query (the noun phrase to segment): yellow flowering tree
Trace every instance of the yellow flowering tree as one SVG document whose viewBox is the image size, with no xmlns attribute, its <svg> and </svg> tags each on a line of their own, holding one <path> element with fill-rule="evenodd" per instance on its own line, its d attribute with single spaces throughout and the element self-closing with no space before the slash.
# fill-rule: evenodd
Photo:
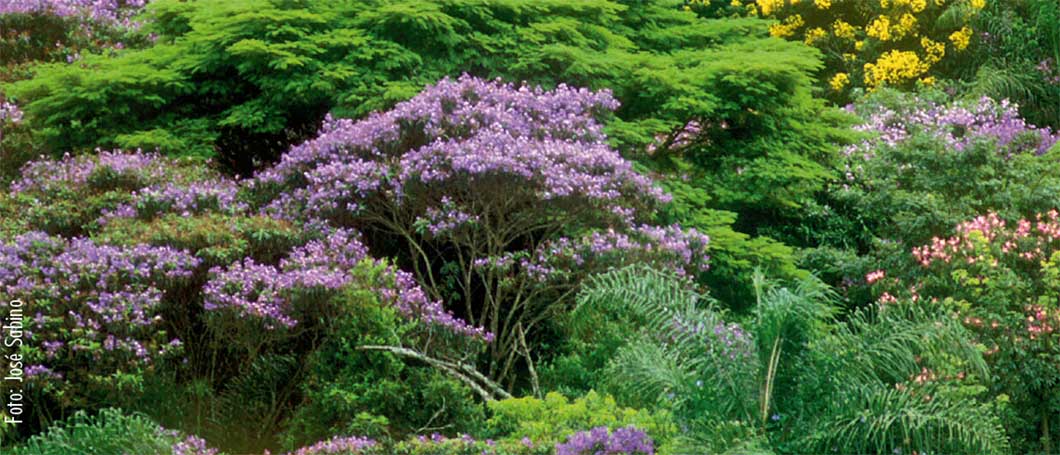
<svg viewBox="0 0 1060 455">
<path fill-rule="evenodd" d="M 971 23 L 981 9 L 986 7 L 986 0 L 689 0 L 690 7 L 701 11 L 713 4 L 724 3 L 730 12 L 776 20 L 769 30 L 773 36 L 802 41 L 821 50 L 825 59 L 826 67 L 822 76 L 833 99 L 842 100 L 848 98 L 850 90 L 860 88 L 872 90 L 882 86 L 911 86 L 917 83 L 931 85 L 937 76 L 945 74 L 946 59 L 957 59 L 975 41 Z"/>
</svg>

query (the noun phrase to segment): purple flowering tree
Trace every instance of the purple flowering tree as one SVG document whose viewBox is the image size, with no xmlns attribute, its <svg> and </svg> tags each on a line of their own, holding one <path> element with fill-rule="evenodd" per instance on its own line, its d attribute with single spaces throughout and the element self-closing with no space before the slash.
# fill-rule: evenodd
<svg viewBox="0 0 1060 455">
<path fill-rule="evenodd" d="M 513 382 L 516 363 L 523 359 L 533 372 L 527 337 L 556 311 L 566 307 L 582 276 L 626 262 L 648 262 L 689 273 L 705 269 L 707 238 L 697 232 L 651 225 L 654 209 L 669 198 L 607 144 L 599 119 L 618 106 L 608 91 L 594 92 L 562 85 L 551 91 L 463 77 L 456 80 L 444 79 L 391 110 L 360 120 L 328 120 L 317 138 L 291 149 L 277 165 L 258 174 L 250 186 L 264 199 L 264 212 L 317 225 L 355 228 L 364 232 L 374 250 L 399 253 L 400 265 L 410 271 L 432 301 L 443 301 L 472 325 L 482 327 L 497 337 L 489 348 L 489 377 Z"/>
</svg>

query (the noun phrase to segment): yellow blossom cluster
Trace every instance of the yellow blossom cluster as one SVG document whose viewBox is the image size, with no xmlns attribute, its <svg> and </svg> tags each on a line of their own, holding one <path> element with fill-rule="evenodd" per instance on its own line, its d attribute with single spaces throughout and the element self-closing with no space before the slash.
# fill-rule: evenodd
<svg viewBox="0 0 1060 455">
<path fill-rule="evenodd" d="M 731 6 L 752 15 L 775 20 L 769 31 L 772 36 L 802 41 L 823 51 L 828 69 L 826 81 L 833 90 L 841 93 L 853 87 L 863 87 L 871 90 L 883 85 L 934 84 L 936 80 L 931 69 L 951 55 L 966 49 L 972 45 L 974 33 L 970 25 L 977 11 L 986 7 L 988 2 L 1000 0 L 728 0 Z M 948 20 L 940 22 L 942 16 L 949 16 Z"/>
<path fill-rule="evenodd" d="M 842 91 L 849 83 L 849 75 L 845 73 L 837 73 L 830 79 L 829 83 L 833 90 L 838 91 Z"/>
<path fill-rule="evenodd" d="M 890 8 L 899 9 L 908 9 L 915 13 L 919 13 L 923 11 L 927 8 L 928 4 L 927 0 L 880 0 L 880 7 L 886 9 Z M 940 0 L 936 0 L 936 4 L 941 3 Z"/>
<path fill-rule="evenodd" d="M 857 36 L 855 35 L 856 30 L 854 26 L 842 20 L 837 20 L 833 23 L 833 27 L 832 27 L 834 35 L 838 38 L 845 39 L 853 39 Z"/>
<path fill-rule="evenodd" d="M 774 24 L 770 26 L 769 31 L 772 36 L 784 38 L 790 37 L 795 35 L 796 31 L 805 25 L 805 23 L 801 15 L 796 14 L 785 18 L 782 23 Z"/>
<path fill-rule="evenodd" d="M 950 40 L 958 51 L 961 51 L 968 47 L 972 34 L 972 30 L 966 26 L 948 36 Z"/>
<path fill-rule="evenodd" d="M 823 29 L 818 27 L 809 30 L 805 33 L 805 37 L 804 41 L 809 45 L 814 45 L 814 43 L 818 41 L 827 37 L 828 33 Z"/>
<path fill-rule="evenodd" d="M 921 37 L 921 46 L 924 50 L 925 54 L 925 60 L 930 64 L 938 63 L 945 55 L 945 47 L 944 43 L 934 41 L 927 37 Z"/>
<path fill-rule="evenodd" d="M 916 52 L 893 50 L 885 53 L 874 63 L 865 63 L 864 68 L 864 82 L 866 86 L 873 87 L 884 85 L 897 85 L 910 80 L 915 80 L 929 70 L 930 65 L 920 59 Z"/>
</svg>

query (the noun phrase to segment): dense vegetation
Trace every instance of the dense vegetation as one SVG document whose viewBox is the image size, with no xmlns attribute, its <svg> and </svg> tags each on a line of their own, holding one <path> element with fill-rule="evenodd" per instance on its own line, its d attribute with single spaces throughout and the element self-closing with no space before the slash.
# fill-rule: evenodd
<svg viewBox="0 0 1060 455">
<path fill-rule="evenodd" d="M 578 455 L 594 454 L 817 453 L 1055 453 L 1060 435 L 1060 287 L 1060 5 L 1053 0 L 583 0 L 52 0 L 0 3 L 0 312 L 5 324 L 0 447 L 15 454 Z"/>
</svg>

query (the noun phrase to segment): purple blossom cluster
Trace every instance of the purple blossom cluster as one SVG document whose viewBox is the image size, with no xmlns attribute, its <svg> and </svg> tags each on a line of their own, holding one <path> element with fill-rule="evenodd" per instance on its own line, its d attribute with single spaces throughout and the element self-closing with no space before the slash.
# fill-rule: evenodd
<svg viewBox="0 0 1060 455">
<path fill-rule="evenodd" d="M 241 316 L 263 321 L 268 330 L 297 325 L 298 300 L 307 296 L 319 301 L 322 294 L 334 292 L 353 282 L 352 268 L 368 258 L 367 250 L 353 231 L 338 228 L 324 239 L 312 241 L 295 249 L 277 266 L 259 264 L 248 258 L 224 269 L 216 267 L 211 270 L 211 279 L 204 287 L 204 306 L 207 311 L 229 310 Z M 386 303 L 390 304 L 405 316 L 431 326 L 440 326 L 453 333 L 489 341 L 493 336 L 481 328 L 471 326 L 445 310 L 441 302 L 430 299 L 410 274 L 388 266 L 387 274 L 393 278 L 393 283 L 368 283 Z"/>
<path fill-rule="evenodd" d="M 18 106 L 12 103 L 4 101 L 5 102 L 0 102 L 0 123 L 6 122 L 17 123 L 21 122 L 23 117 L 23 113 Z"/>
<path fill-rule="evenodd" d="M 641 430 L 631 426 L 617 429 L 612 432 L 606 427 L 599 427 L 586 431 L 576 433 L 570 436 L 567 441 L 556 445 L 556 455 L 605 455 L 632 454 L 653 455 L 655 451 L 653 441 Z"/>
<path fill-rule="evenodd" d="M 104 223 L 111 218 L 123 217 L 151 218 L 163 213 L 174 213 L 185 216 L 207 212 L 219 212 L 232 214 L 245 212 L 248 208 L 247 204 L 236 199 L 239 187 L 235 181 L 219 178 L 206 180 L 187 182 L 169 182 L 154 185 L 132 192 L 132 202 L 120 205 L 112 210 L 105 211 L 100 221 Z"/>
<path fill-rule="evenodd" d="M 709 265 L 709 236 L 692 229 L 684 229 L 677 225 L 665 226 L 638 225 L 626 232 L 609 229 L 605 231 L 594 231 L 580 238 L 561 237 L 544 244 L 531 259 L 522 259 L 520 263 L 526 273 L 539 280 L 547 280 L 555 274 L 568 270 L 584 268 L 591 262 L 611 261 L 624 262 L 642 261 L 651 262 L 658 266 L 671 269 L 683 274 L 690 270 L 706 271 Z"/>
<path fill-rule="evenodd" d="M 880 144 L 895 147 L 919 132 L 936 138 L 952 149 L 961 151 L 975 143 L 983 141 L 992 141 L 1002 153 L 1010 154 L 1032 150 L 1042 155 L 1060 139 L 1060 135 L 1046 127 L 1040 128 L 1027 123 L 1019 115 L 1018 106 L 1005 100 L 998 102 L 988 97 L 983 97 L 974 105 L 959 103 L 944 105 L 921 101 L 914 103 L 919 106 L 910 112 L 901 112 L 883 107 L 875 107 L 864 123 L 854 129 L 875 134 L 873 139 L 850 146 L 844 151 L 847 156 L 860 156 L 871 160 L 876 146 Z"/>
<path fill-rule="evenodd" d="M 665 201 L 666 197 L 648 178 L 633 171 L 632 164 L 606 145 L 598 117 L 618 106 L 608 91 L 596 92 L 562 86 L 550 91 L 520 87 L 464 76 L 457 80 L 443 79 L 414 98 L 384 113 L 377 113 L 361 121 L 328 119 L 317 138 L 295 147 L 281 158 L 280 164 L 259 173 L 252 185 L 258 187 L 279 185 L 285 188 L 268 208 L 284 216 L 310 218 L 328 210 L 343 209 L 356 212 L 367 197 L 378 192 L 386 199 L 401 202 L 411 186 L 441 186 L 456 182 L 483 183 L 491 177 L 504 176 L 513 188 L 523 188 L 545 201 L 568 197 L 581 197 L 606 203 L 635 196 Z"/>
<path fill-rule="evenodd" d="M 166 291 L 188 279 L 200 261 L 185 252 L 166 247 L 141 245 L 130 247 L 99 245 L 86 238 L 61 239 L 35 231 L 17 236 L 11 243 L 0 246 L 0 292 L 11 298 L 34 302 L 34 312 L 26 330 L 34 345 L 42 348 L 27 358 L 27 364 L 35 366 L 37 375 L 61 377 L 63 372 L 75 364 L 92 371 L 148 364 L 157 356 L 166 356 L 180 349 L 179 341 L 165 339 L 159 328 L 162 321 L 158 311 Z M 3 313 L 8 314 L 13 309 L 4 307 Z"/>
<path fill-rule="evenodd" d="M 286 455 L 354 455 L 359 453 L 364 449 L 372 447 L 377 444 L 374 440 L 362 437 L 349 436 L 347 437 L 334 437 L 330 439 L 318 442 L 310 446 L 304 447 L 289 453 Z"/>
<path fill-rule="evenodd" d="M 470 223 L 474 223 L 480 220 L 479 216 L 464 212 L 457 208 L 449 196 L 443 196 L 440 202 L 441 208 L 429 207 L 426 208 L 425 217 L 422 217 L 417 220 L 425 226 L 432 236 L 438 236 L 458 229 Z"/>
<path fill-rule="evenodd" d="M 175 444 L 171 448 L 173 455 L 217 455 L 219 450 L 208 446 L 205 440 L 196 436 L 188 436 Z"/>
<path fill-rule="evenodd" d="M 142 188 L 152 184 L 159 184 L 168 179 L 172 179 L 172 170 L 176 167 L 172 161 L 153 153 L 125 152 L 120 150 L 106 151 L 97 149 L 95 154 L 72 156 L 67 154 L 59 161 L 44 158 L 27 163 L 21 170 L 21 178 L 10 185 L 10 190 L 13 194 L 26 193 L 41 193 L 45 194 L 62 189 L 68 189 L 80 192 L 92 184 L 94 180 L 108 174 L 112 181 L 119 181 L 133 189 Z"/>
<path fill-rule="evenodd" d="M 9 14 L 49 14 L 64 17 L 75 17 L 93 21 L 101 24 L 131 26 L 137 25 L 130 20 L 146 5 L 147 0 L 0 0 L 0 15 Z"/>
<path fill-rule="evenodd" d="M 1051 57 L 1041 60 L 1035 69 L 1042 74 L 1042 78 L 1049 83 L 1055 85 L 1060 85 L 1060 67 L 1056 66 L 1056 61 Z"/>
</svg>

